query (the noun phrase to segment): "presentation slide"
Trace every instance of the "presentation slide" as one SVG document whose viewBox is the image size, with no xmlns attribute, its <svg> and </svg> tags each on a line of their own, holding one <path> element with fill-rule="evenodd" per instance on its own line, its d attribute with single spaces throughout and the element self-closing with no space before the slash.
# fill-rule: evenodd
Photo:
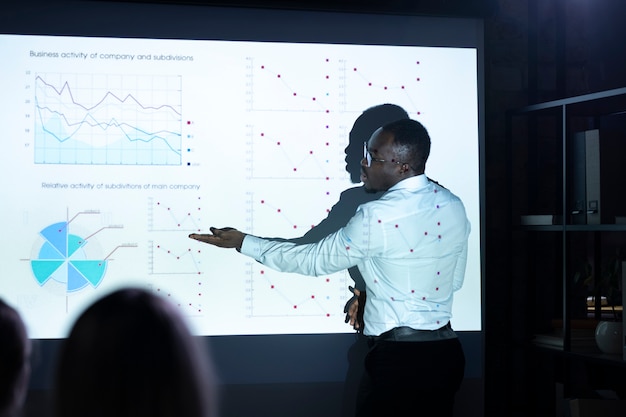
<svg viewBox="0 0 626 417">
<path fill-rule="evenodd" d="M 455 296 L 453 323 L 455 330 L 481 330 L 478 89 L 476 48 L 464 48 L 300 43 L 19 35 L 0 35 L 3 64 L 0 68 L 0 122 L 7 147 L 0 155 L 1 218 L 6 220 L 0 250 L 2 266 L 0 294 L 23 314 L 31 338 L 63 338 L 86 305 L 120 286 L 143 286 L 174 301 L 198 335 L 298 334 L 354 332 L 344 321 L 343 308 L 353 281 L 346 271 L 319 277 L 277 273 L 236 252 L 192 241 L 188 234 L 208 232 L 209 227 L 234 227 L 257 236 L 297 238 L 325 219 L 343 191 L 354 186 L 346 169 L 346 149 L 354 121 L 369 107 L 387 103 L 399 105 L 428 129 L 433 143 L 426 174 L 462 198 L 472 227 L 465 284 Z"/>
</svg>

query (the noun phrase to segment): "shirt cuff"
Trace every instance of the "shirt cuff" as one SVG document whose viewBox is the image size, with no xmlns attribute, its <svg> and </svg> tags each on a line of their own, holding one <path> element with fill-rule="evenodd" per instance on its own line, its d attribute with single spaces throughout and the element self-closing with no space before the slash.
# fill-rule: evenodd
<svg viewBox="0 0 626 417">
<path fill-rule="evenodd" d="M 261 254 L 261 246 L 264 241 L 264 239 L 251 235 L 246 235 L 242 243 L 240 253 L 258 260 Z"/>
</svg>

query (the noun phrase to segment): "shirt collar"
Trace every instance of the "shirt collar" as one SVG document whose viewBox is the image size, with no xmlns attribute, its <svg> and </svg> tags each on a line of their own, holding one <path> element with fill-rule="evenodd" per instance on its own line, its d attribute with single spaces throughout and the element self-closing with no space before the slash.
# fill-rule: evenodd
<svg viewBox="0 0 626 417">
<path fill-rule="evenodd" d="M 404 189 L 408 189 L 408 190 L 412 189 L 416 190 L 425 187 L 429 182 L 428 177 L 424 174 L 419 174 L 421 175 L 412 176 L 401 181 L 397 183 L 388 190 L 389 191 Z"/>
</svg>

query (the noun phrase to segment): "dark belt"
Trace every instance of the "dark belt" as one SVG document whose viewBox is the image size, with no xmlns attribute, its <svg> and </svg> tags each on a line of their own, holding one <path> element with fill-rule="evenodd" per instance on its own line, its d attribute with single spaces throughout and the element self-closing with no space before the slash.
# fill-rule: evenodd
<svg viewBox="0 0 626 417">
<path fill-rule="evenodd" d="M 397 327 L 385 332 L 378 336 L 374 336 L 370 337 L 370 341 L 375 342 L 385 341 L 402 342 L 420 342 L 444 340 L 457 338 L 456 334 L 452 329 L 449 322 L 444 326 L 435 330 L 418 330 L 405 326 Z"/>
</svg>

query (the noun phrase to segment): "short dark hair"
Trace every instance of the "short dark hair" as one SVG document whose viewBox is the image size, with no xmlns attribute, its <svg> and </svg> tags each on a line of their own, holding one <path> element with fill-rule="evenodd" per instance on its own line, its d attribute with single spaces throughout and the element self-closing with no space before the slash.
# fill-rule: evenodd
<svg viewBox="0 0 626 417">
<path fill-rule="evenodd" d="M 18 412 L 22 405 L 28 385 L 30 354 L 30 342 L 24 322 L 16 309 L 0 299 L 0 415 L 11 415 Z"/>
<path fill-rule="evenodd" d="M 383 130 L 394 135 L 394 145 L 402 156 L 402 159 L 415 171 L 419 173 L 424 173 L 426 162 L 429 156 L 431 143 L 430 137 L 425 127 L 418 121 L 411 119 L 402 119 L 387 124 L 383 126 Z"/>
<path fill-rule="evenodd" d="M 162 417 L 175 415 L 181 417 L 213 417 L 216 401 L 208 351 L 202 347 L 201 340 L 192 336 L 183 317 L 174 304 L 164 297 L 140 288 L 121 288 L 98 300 L 86 309 L 76 321 L 60 352 L 57 366 L 55 392 L 55 417 L 108 416 Z"/>
</svg>

